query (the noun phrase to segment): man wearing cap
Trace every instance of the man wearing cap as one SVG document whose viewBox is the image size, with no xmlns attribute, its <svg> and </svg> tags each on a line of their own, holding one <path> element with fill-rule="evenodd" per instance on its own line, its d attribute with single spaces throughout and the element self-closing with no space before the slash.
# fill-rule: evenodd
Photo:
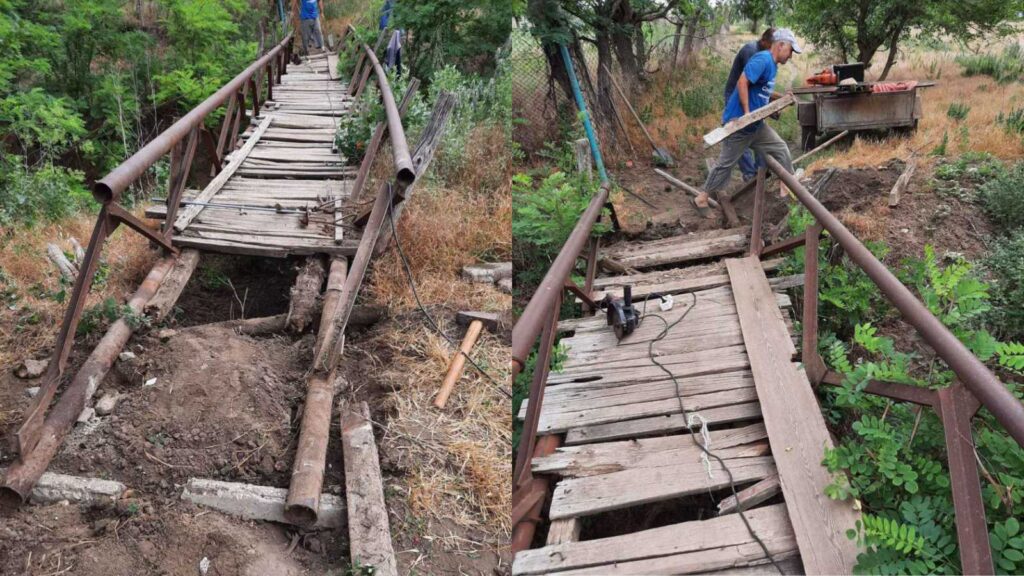
<svg viewBox="0 0 1024 576">
<path fill-rule="evenodd" d="M 784 65 L 794 53 L 802 52 L 793 32 L 785 27 L 775 31 L 770 49 L 761 51 L 752 56 L 745 66 L 727 103 L 722 118 L 723 124 L 747 114 L 782 96 L 773 92 L 778 65 Z M 694 199 L 694 204 L 703 214 L 710 215 L 707 199 L 709 194 L 717 198 L 718 192 L 728 184 L 733 169 L 748 147 L 758 154 L 772 156 L 789 171 L 793 170 L 789 148 L 783 139 L 762 120 L 754 123 L 728 136 L 722 143 L 721 151 L 715 167 L 709 174 L 703 187 L 704 192 Z"/>
<path fill-rule="evenodd" d="M 758 52 L 770 49 L 773 43 L 775 27 L 768 27 L 760 38 L 744 44 L 735 56 L 732 65 L 724 90 L 724 102 L 727 106 L 730 96 L 734 91 L 740 76 L 752 56 Z M 763 161 L 756 159 L 752 151 L 748 148 L 739 159 L 739 166 L 743 180 L 747 181 L 756 176 L 757 169 L 763 166 Z"/>
</svg>

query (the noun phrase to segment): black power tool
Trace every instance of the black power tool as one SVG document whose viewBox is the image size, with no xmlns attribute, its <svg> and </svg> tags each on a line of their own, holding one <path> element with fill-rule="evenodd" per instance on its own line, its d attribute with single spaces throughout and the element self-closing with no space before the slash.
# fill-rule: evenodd
<svg viewBox="0 0 1024 576">
<path fill-rule="evenodd" d="M 620 340 L 634 331 L 639 324 L 640 320 L 632 301 L 631 287 L 627 285 L 623 287 L 624 292 L 622 299 L 613 298 L 610 294 L 607 294 L 601 303 L 606 309 L 607 321 L 608 325 L 612 326 L 617 338 Z"/>
</svg>

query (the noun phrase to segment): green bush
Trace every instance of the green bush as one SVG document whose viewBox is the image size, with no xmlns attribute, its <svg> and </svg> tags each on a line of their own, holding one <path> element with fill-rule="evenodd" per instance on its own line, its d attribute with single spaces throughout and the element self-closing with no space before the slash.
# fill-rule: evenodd
<svg viewBox="0 0 1024 576">
<path fill-rule="evenodd" d="M 964 76 L 985 75 L 990 76 L 1000 83 L 1019 81 L 1024 77 L 1024 58 L 1020 45 L 1014 44 L 1005 49 L 1002 54 L 997 55 L 993 54 L 965 55 L 956 57 L 956 62 L 964 67 Z"/>
<path fill-rule="evenodd" d="M 992 251 L 983 263 L 993 278 L 991 293 L 993 306 L 990 312 L 990 318 L 999 335 L 1008 340 L 1024 340 L 1024 265 L 1024 229 L 1019 229 L 1010 235 L 995 242 Z"/>
<path fill-rule="evenodd" d="M 6 228 L 18 224 L 32 225 L 44 221 L 55 221 L 73 214 L 88 204 L 92 198 L 91 193 L 84 187 L 84 175 L 80 172 L 46 163 L 42 167 L 30 169 L 25 166 L 22 156 L 0 156 L 0 223 L 0 228 Z"/>
<path fill-rule="evenodd" d="M 1001 111 L 996 118 L 996 122 L 1004 127 L 1007 132 L 1019 134 L 1024 134 L 1024 108 L 1013 108 L 1010 112 L 1005 114 Z"/>
<path fill-rule="evenodd" d="M 549 257 L 556 255 L 570 235 L 595 192 L 596 185 L 581 175 L 571 177 L 564 172 L 555 172 L 536 185 L 533 178 L 526 174 L 518 174 L 513 177 L 513 203 L 514 209 L 512 233 L 517 242 L 530 244 Z M 602 223 L 594 225 L 593 234 L 598 235 L 608 231 L 609 225 Z M 604 218 L 605 223 L 610 219 Z"/>
<path fill-rule="evenodd" d="M 960 101 L 951 103 L 947 110 L 947 116 L 952 119 L 958 122 L 965 120 L 971 108 L 965 103 Z"/>
<path fill-rule="evenodd" d="M 984 210 L 993 222 L 1002 229 L 1008 231 L 1017 229 L 1024 225 L 1024 162 L 1019 162 L 1011 169 L 986 182 L 979 187 L 978 191 Z"/>
</svg>

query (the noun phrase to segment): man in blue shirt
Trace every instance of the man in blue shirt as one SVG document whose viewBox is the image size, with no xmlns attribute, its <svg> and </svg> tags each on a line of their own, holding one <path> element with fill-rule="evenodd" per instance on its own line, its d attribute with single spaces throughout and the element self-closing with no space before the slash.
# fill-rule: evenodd
<svg viewBox="0 0 1024 576">
<path fill-rule="evenodd" d="M 771 48 L 757 53 L 747 62 L 727 103 L 722 118 L 723 124 L 763 107 L 770 101 L 781 96 L 773 92 L 778 65 L 784 65 L 794 53 L 802 53 L 792 31 L 783 28 L 775 32 Z M 789 147 L 782 138 L 762 120 L 752 124 L 728 136 L 722 143 L 722 148 L 715 168 L 710 172 L 704 185 L 704 192 L 695 199 L 695 205 L 703 212 L 708 208 L 707 198 L 709 194 L 717 198 L 717 194 L 728 182 L 733 168 L 748 148 L 759 154 L 772 156 L 789 171 L 793 171 Z"/>
<path fill-rule="evenodd" d="M 724 100 L 726 105 L 735 88 L 739 78 L 750 58 L 759 51 L 770 50 L 775 29 L 770 26 L 762 35 L 760 39 L 751 41 L 743 45 L 734 58 L 724 91 Z M 739 166 L 744 182 L 756 176 L 756 171 L 762 164 L 759 159 L 755 159 L 753 152 L 747 149 L 739 160 Z"/>
<path fill-rule="evenodd" d="M 323 50 L 323 40 L 319 17 L 322 9 L 322 4 L 320 0 L 298 0 L 299 6 L 300 27 L 304 46 L 307 53 L 309 53 L 311 45 L 315 45 L 316 49 Z"/>
</svg>

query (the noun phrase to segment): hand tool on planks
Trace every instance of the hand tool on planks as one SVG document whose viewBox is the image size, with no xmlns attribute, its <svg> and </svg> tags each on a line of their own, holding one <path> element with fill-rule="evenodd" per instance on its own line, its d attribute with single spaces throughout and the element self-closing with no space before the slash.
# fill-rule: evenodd
<svg viewBox="0 0 1024 576">
<path fill-rule="evenodd" d="M 450 361 L 449 368 L 441 387 L 435 399 L 434 404 L 437 408 L 444 408 L 453 390 L 456 383 L 461 376 L 465 364 L 466 358 L 478 339 L 484 327 L 493 332 L 498 329 L 498 314 L 476 311 L 459 311 L 456 316 L 456 322 L 461 326 L 469 325 L 458 350 Z"/>
<path fill-rule="evenodd" d="M 657 146 L 638 114 L 632 106 L 623 90 L 619 85 L 610 71 L 603 63 L 602 67 L 608 75 L 617 91 L 636 121 L 652 148 L 656 159 L 665 166 L 670 167 L 674 165 L 674 160 L 668 151 Z"/>
</svg>

